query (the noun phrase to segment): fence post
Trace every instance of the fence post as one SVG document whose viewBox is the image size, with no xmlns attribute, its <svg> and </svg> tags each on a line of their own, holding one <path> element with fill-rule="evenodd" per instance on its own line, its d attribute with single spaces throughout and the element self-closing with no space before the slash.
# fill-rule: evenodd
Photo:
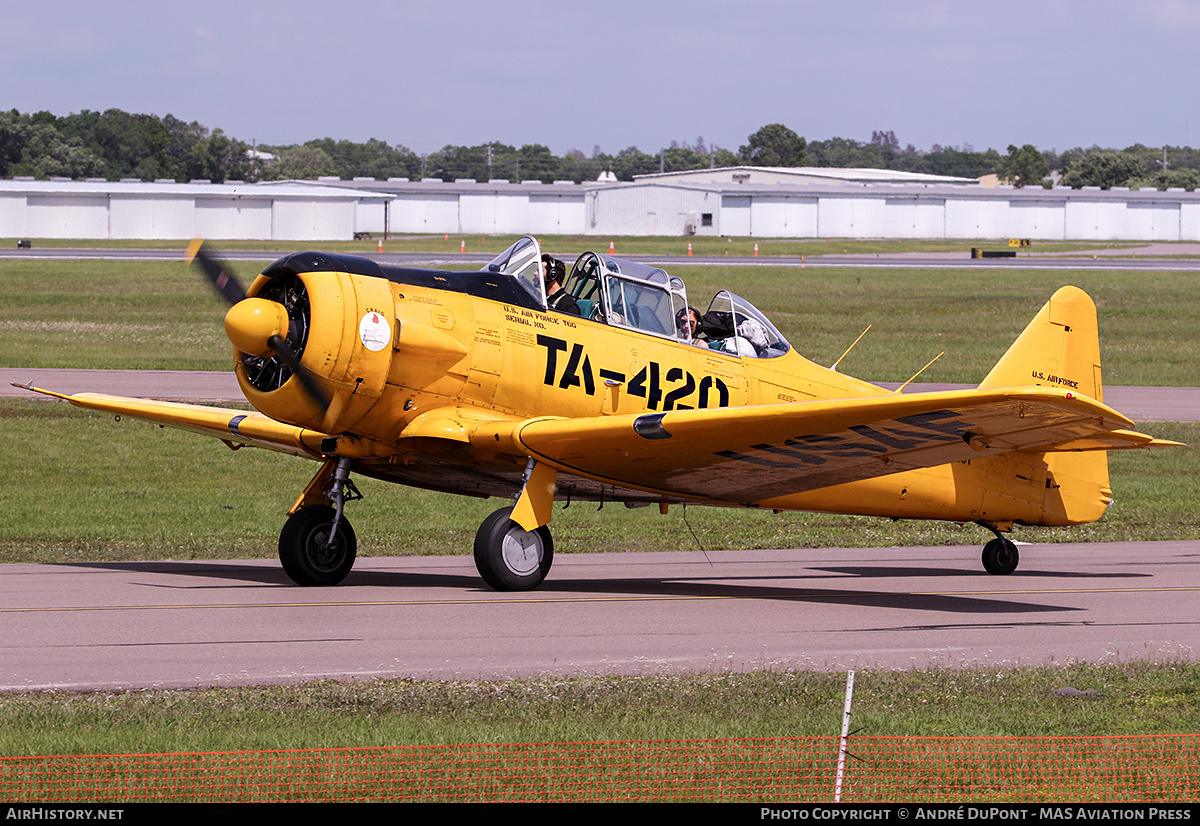
<svg viewBox="0 0 1200 826">
<path fill-rule="evenodd" d="M 847 749 L 848 730 L 851 712 L 854 680 L 854 670 L 848 670 L 842 727 L 839 747 L 839 752 L 836 776 L 834 802 L 840 802 L 843 782 Z"/>
</svg>

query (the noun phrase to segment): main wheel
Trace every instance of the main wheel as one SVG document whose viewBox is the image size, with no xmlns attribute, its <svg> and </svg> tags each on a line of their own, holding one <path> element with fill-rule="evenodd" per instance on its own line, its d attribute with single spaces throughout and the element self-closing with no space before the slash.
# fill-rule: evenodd
<svg viewBox="0 0 1200 826">
<path fill-rule="evenodd" d="M 543 526 L 530 533 L 511 520 L 512 507 L 493 512 L 478 529 L 474 547 L 474 557 L 478 573 L 491 588 L 501 591 L 531 590 L 542 582 L 551 568 L 553 556 L 553 544 L 549 528 Z"/>
<path fill-rule="evenodd" d="M 306 586 L 336 585 L 344 579 L 354 565 L 357 543 L 352 527 L 344 515 L 340 522 L 334 542 L 330 546 L 329 538 L 335 513 L 334 507 L 312 504 L 301 509 L 289 517 L 281 532 L 279 542 L 279 555 L 284 571 L 297 585 Z"/>
<path fill-rule="evenodd" d="M 988 573 L 996 575 L 1004 575 L 1012 573 L 1018 567 L 1019 557 L 1018 549 L 1015 544 L 1006 538 L 998 537 L 985 544 L 982 554 L 982 562 L 985 569 Z"/>
</svg>

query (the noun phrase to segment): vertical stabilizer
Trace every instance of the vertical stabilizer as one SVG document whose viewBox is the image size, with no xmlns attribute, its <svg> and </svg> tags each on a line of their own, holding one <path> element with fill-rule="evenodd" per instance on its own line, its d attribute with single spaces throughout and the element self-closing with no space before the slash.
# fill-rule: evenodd
<svg viewBox="0 0 1200 826">
<path fill-rule="evenodd" d="M 1057 290 L 982 382 L 980 388 L 1038 385 L 1063 388 L 1103 401 L 1103 395 L 1097 315 L 1094 302 L 1084 291 L 1071 285 Z M 1089 523 L 1101 517 L 1111 502 L 1106 451 L 1084 452 L 1049 452 L 1039 457 L 1047 475 L 1043 515 L 1038 523 L 1048 525 Z M 996 481 L 994 485 L 1003 493 L 1007 490 L 1004 483 Z"/>
<path fill-rule="evenodd" d="M 979 386 L 983 388 L 1029 385 L 1052 386 L 1077 391 L 1103 402 L 1103 394 L 1097 316 L 1094 302 L 1083 290 L 1070 286 L 1065 286 L 1056 291 Z"/>
</svg>

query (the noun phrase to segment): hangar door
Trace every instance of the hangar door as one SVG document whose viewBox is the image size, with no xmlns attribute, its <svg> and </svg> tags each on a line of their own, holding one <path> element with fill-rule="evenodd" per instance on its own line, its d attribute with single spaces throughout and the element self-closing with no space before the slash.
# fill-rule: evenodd
<svg viewBox="0 0 1200 826">
<path fill-rule="evenodd" d="M 890 197 L 885 199 L 884 220 L 882 231 L 878 234 L 888 238 L 942 238 L 945 234 L 945 200 L 910 197 Z M 878 233 L 868 232 L 867 234 L 875 235 Z"/>
<path fill-rule="evenodd" d="M 23 234 L 36 238 L 109 238 L 109 200 L 107 195 L 89 196 L 30 195 L 27 200 L 26 225 Z"/>
<path fill-rule="evenodd" d="M 755 235 L 763 237 L 815 237 L 818 233 L 818 198 L 782 197 L 761 196 L 754 199 L 752 205 L 752 224 Z"/>
<path fill-rule="evenodd" d="M 751 209 L 751 196 L 723 196 L 721 201 L 720 228 L 720 234 L 731 236 L 752 236 Z"/>
</svg>

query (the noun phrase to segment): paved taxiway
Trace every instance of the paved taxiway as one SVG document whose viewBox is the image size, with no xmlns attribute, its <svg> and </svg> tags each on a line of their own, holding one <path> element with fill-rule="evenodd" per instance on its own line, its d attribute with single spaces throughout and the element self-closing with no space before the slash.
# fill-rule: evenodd
<svg viewBox="0 0 1200 826">
<path fill-rule="evenodd" d="M 243 561 L 6 565 L 0 585 L 0 690 L 133 688 L 282 683 L 318 678 L 477 679 L 549 674 L 573 675 L 798 668 L 829 669 L 1034 665 L 1194 657 L 1200 645 L 1200 541 L 1022 546 L 1022 567 L 1007 578 L 982 574 L 977 546 L 562 555 L 540 590 L 507 595 L 483 589 L 469 557 L 363 558 L 341 587 L 308 589 L 291 586 L 272 560 Z"/>
</svg>

